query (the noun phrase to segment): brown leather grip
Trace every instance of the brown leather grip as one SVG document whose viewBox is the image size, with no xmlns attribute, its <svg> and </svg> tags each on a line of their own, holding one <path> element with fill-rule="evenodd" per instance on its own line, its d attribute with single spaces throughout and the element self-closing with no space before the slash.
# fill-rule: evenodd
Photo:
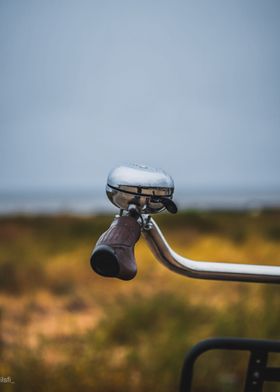
<svg viewBox="0 0 280 392">
<path fill-rule="evenodd" d="M 116 217 L 107 231 L 103 233 L 97 242 L 90 259 L 91 266 L 95 272 L 103 276 L 110 277 L 116 277 L 120 279 L 127 280 L 133 279 L 137 272 L 137 268 L 134 255 L 134 247 L 140 236 L 141 229 L 140 226 L 135 218 L 130 216 L 122 216 L 120 217 Z"/>
</svg>

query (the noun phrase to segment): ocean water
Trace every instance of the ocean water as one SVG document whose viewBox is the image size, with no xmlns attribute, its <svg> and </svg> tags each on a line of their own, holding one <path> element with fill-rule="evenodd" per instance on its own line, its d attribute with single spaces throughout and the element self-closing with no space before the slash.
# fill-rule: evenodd
<svg viewBox="0 0 280 392">
<path fill-rule="evenodd" d="M 58 213 L 75 214 L 84 214 L 114 213 L 118 210 L 108 200 L 104 190 L 96 190 L 92 191 L 65 191 L 41 192 L 0 192 L 0 215 L 23 214 L 54 214 Z M 174 201 L 177 203 L 179 210 L 190 209 L 210 210 L 213 209 L 256 210 L 264 208 L 280 208 L 280 191 L 229 191 L 191 190 L 177 189 L 174 195 Z"/>
</svg>

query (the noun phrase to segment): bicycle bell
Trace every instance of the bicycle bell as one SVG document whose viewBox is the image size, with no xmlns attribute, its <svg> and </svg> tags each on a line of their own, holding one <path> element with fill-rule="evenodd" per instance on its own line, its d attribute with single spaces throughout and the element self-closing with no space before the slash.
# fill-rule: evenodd
<svg viewBox="0 0 280 392">
<path fill-rule="evenodd" d="M 108 176 L 106 190 L 107 196 L 111 202 L 122 210 L 129 210 L 130 206 L 135 206 L 140 214 L 158 213 L 166 209 L 172 213 L 176 213 L 177 209 L 176 205 L 172 200 L 174 189 L 174 183 L 172 177 L 166 173 L 161 169 L 153 168 L 145 165 L 129 164 L 118 166 L 111 170 Z"/>
</svg>

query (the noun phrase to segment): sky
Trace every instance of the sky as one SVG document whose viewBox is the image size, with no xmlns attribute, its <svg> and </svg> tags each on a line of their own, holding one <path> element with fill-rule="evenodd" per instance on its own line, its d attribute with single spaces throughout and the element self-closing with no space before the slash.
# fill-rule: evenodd
<svg viewBox="0 0 280 392">
<path fill-rule="evenodd" d="M 280 75 L 280 1 L 272 0 L 210 0 L 179 1 L 175 0 L 128 0 L 80 1 L 0 0 L 0 191 L 75 189 L 99 188 L 104 186 L 108 172 L 116 165 L 125 162 L 135 162 L 163 168 L 172 175 L 176 186 L 193 189 L 280 189 Z"/>
</svg>

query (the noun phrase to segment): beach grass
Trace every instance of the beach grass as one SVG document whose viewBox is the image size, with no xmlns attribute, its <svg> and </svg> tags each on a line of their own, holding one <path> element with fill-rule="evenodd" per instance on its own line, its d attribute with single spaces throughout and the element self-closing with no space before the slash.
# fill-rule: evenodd
<svg viewBox="0 0 280 392">
<path fill-rule="evenodd" d="M 1 354 L 0 377 L 11 377 L 12 383 L 0 384 L 6 391 L 53 392 L 89 391 L 94 392 L 170 392 L 178 390 L 179 377 L 184 355 L 194 344 L 203 339 L 215 336 L 232 336 L 271 339 L 280 339 L 280 286 L 274 285 L 200 280 L 195 280 L 172 273 L 156 261 L 144 241 L 140 240 L 136 247 L 138 270 L 136 278 L 128 282 L 98 276 L 90 269 L 89 260 L 91 251 L 98 237 L 110 224 L 112 216 L 103 215 L 95 216 L 48 215 L 42 216 L 4 216 L 0 218 L 0 342 Z M 175 216 L 165 214 L 155 217 L 171 245 L 179 253 L 195 259 L 276 265 L 280 265 L 280 209 L 248 212 L 228 211 L 186 211 Z M 195 391 L 239 391 L 244 378 L 247 356 L 222 352 L 206 354 L 199 362 L 195 372 Z M 265 391 L 279 391 L 276 385 L 268 385 Z M 280 359 L 274 359 L 280 366 Z"/>
</svg>

